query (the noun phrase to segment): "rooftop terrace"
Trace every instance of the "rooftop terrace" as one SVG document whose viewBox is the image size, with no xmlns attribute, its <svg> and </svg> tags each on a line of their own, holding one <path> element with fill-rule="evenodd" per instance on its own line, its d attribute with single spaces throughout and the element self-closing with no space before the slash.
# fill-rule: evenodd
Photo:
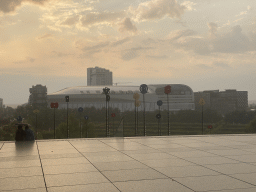
<svg viewBox="0 0 256 192">
<path fill-rule="evenodd" d="M 80 139 L 54 140 L 38 140 L 35 142 L 0 142 L 0 191 L 25 192 L 66 192 L 103 191 L 112 192 L 125 191 L 139 192 L 159 191 L 188 192 L 192 191 L 223 192 L 256 192 L 256 135 L 208 135 L 206 136 L 186 136 L 152 137 L 114 138 Z"/>
</svg>

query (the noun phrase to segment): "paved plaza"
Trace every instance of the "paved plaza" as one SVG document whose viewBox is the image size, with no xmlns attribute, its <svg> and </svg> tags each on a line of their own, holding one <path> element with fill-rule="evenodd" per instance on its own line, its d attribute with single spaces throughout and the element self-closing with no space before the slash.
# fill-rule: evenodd
<svg viewBox="0 0 256 192">
<path fill-rule="evenodd" d="M 111 192 L 116 192 L 120 191 L 125 192 L 145 192 L 156 191 L 163 192 L 167 191 L 180 192 L 201 191 L 214 192 L 256 192 L 256 135 L 207 135 L 203 136 L 186 136 L 152 137 L 110 138 L 78 139 L 50 140 L 39 140 L 35 142 L 0 142 L 0 191 L 25 192 L 98 192 L 102 191 Z"/>
</svg>

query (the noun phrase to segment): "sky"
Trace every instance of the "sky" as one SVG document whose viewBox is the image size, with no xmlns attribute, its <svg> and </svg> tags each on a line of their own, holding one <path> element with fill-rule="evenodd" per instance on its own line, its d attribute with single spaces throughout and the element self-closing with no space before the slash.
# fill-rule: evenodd
<svg viewBox="0 0 256 192">
<path fill-rule="evenodd" d="M 255 87 L 256 77 L 256 0 L 251 0 L 115 0 L 0 0 L 0 96 L 5 104 L 22 104 L 28 101 L 30 87 L 37 84 L 46 85 L 49 94 L 67 87 L 78 86 L 86 86 L 87 68 L 96 66 L 108 69 L 113 72 L 113 82 L 123 85 L 158 84 L 185 84 L 191 87 L 193 91 L 236 89 L 240 91 L 248 91 L 249 100 L 256 100 L 256 91 Z"/>
</svg>

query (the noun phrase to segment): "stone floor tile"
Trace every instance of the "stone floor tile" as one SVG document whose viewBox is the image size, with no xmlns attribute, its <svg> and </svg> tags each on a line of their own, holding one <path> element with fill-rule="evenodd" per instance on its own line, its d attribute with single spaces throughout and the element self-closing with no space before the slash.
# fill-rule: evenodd
<svg viewBox="0 0 256 192">
<path fill-rule="evenodd" d="M 107 162 L 122 161 L 129 161 L 134 160 L 128 156 L 124 154 L 120 154 L 122 153 L 115 155 L 111 155 L 95 156 L 91 156 L 87 157 L 89 161 L 93 163 L 98 162 Z"/>
<path fill-rule="evenodd" d="M 256 178 L 255 180 L 256 176 L 256 173 L 249 173 L 245 174 L 232 174 L 231 176 L 233 177 L 249 183 L 256 186 Z"/>
<path fill-rule="evenodd" d="M 174 157 L 167 159 L 155 159 L 151 160 L 153 159 L 140 160 L 140 162 L 150 167 L 154 167 L 152 168 L 159 167 L 163 167 L 180 166 L 184 166 L 195 165 L 194 163 Z"/>
<path fill-rule="evenodd" d="M 103 174 L 112 182 L 122 181 L 139 180 L 152 179 L 156 179 L 167 178 L 167 177 L 160 173 L 152 169 L 146 168 L 148 169 L 133 169 L 125 170 L 107 171 L 103 171 Z"/>
<path fill-rule="evenodd" d="M 20 160 L 14 161 L 5 161 L 0 163 L 0 169 L 5 168 L 13 168 L 18 167 L 16 168 L 28 167 L 41 166 L 39 158 L 38 160 L 28 160 L 18 161 Z"/>
<path fill-rule="evenodd" d="M 157 192 L 155 191 L 164 192 L 171 192 L 169 191 L 178 192 L 191 192 L 193 191 L 180 184 L 170 179 L 157 179 L 153 180 L 143 180 L 137 181 L 117 182 L 113 183 L 123 192 Z"/>
<path fill-rule="evenodd" d="M 139 154 L 130 154 L 129 156 L 137 160 L 141 160 L 152 159 L 167 159 L 172 158 L 172 156 L 166 153 L 157 152 L 159 153 L 155 153 Z"/>
<path fill-rule="evenodd" d="M 86 173 L 77 173 L 67 174 L 49 175 L 45 175 L 46 183 L 48 187 L 58 186 L 77 185 L 87 184 L 100 183 L 109 183 L 109 182 L 101 173 L 97 172 L 88 172 Z"/>
<path fill-rule="evenodd" d="M 209 176 L 195 177 L 175 178 L 178 182 L 194 190 L 195 191 L 202 191 L 217 190 L 232 189 L 249 188 L 254 187 L 251 185 L 246 183 L 230 177 L 228 176 L 222 175 L 218 175 L 216 176 Z"/>
<path fill-rule="evenodd" d="M 1 189 L 1 192 L 47 192 L 45 187 L 43 188 L 37 188 L 29 189 L 25 189 L 11 190 L 12 191 L 9 190 L 5 191 L 7 190 L 2 191 Z"/>
<path fill-rule="evenodd" d="M 79 152 L 85 153 L 90 152 L 88 153 L 93 152 L 100 152 L 113 151 L 117 151 L 116 149 L 106 146 L 104 147 L 99 147 L 101 148 L 97 147 L 89 147 L 81 148 L 77 149 L 79 150 Z"/>
<path fill-rule="evenodd" d="M 34 160 L 39 160 L 39 156 L 37 153 L 37 155 L 21 156 L 14 156 L 4 157 L 0 157 L 0 162 L 9 161 L 19 161 Z"/>
<path fill-rule="evenodd" d="M 197 150 L 191 150 L 193 151 L 188 151 L 176 152 L 172 152 L 168 153 L 171 154 L 171 155 L 183 158 L 184 157 L 215 157 L 216 155 L 211 153 Z"/>
<path fill-rule="evenodd" d="M 233 156 L 240 155 L 254 155 L 252 154 L 254 153 L 250 152 L 244 150 L 234 149 L 230 149 L 226 150 L 211 150 L 207 152 L 222 156 L 231 156 L 235 155 Z"/>
<path fill-rule="evenodd" d="M 123 161 L 107 162 L 98 162 L 94 163 L 94 167 L 95 166 L 101 171 L 105 171 L 110 170 L 108 171 L 115 170 L 121 170 L 141 168 L 147 168 L 149 167 L 137 161 L 133 160 L 131 161 Z"/>
<path fill-rule="evenodd" d="M 42 172 L 42 168 L 39 166 L 35 167 L 29 167 L 19 168 L 15 167 L 15 168 L 4 169 L 0 169 L 0 179 L 14 177 L 21 177 L 34 176 L 38 176 L 43 175 Z"/>
<path fill-rule="evenodd" d="M 1 190 L 11 190 L 26 189 L 41 188 L 45 187 L 43 176 L 33 176 L 31 177 L 26 177 L 8 178 L 1 178 L 0 181 Z"/>
<path fill-rule="evenodd" d="M 228 174 L 245 173 L 251 173 L 255 172 L 256 174 L 256 167 L 255 165 L 251 165 L 246 163 L 240 163 L 236 164 L 227 164 L 211 165 L 203 165 L 206 167 L 219 172 L 224 174 Z"/>
<path fill-rule="evenodd" d="M 42 164 L 43 166 L 52 165 L 61 165 L 72 164 L 76 164 L 89 163 L 89 161 L 84 157 L 77 157 L 75 158 L 66 158 L 50 159 L 42 159 Z"/>
<path fill-rule="evenodd" d="M 73 173 L 83 173 L 88 172 L 99 171 L 91 164 L 88 163 L 84 164 L 69 164 L 61 165 L 47 166 L 43 166 L 44 174 L 56 174 Z"/>
<path fill-rule="evenodd" d="M 154 168 L 158 171 L 172 178 L 181 177 L 205 176 L 214 175 L 220 175 L 220 173 L 218 173 L 209 169 L 205 168 L 201 166 L 181 166 L 177 167 L 173 166 L 174 167 L 168 167 Z"/>
<path fill-rule="evenodd" d="M 235 189 L 225 190 L 221 190 L 215 191 L 217 190 L 212 191 L 212 190 L 206 192 L 255 192 L 256 190 L 256 188 L 247 188 L 245 189 Z"/>
<path fill-rule="evenodd" d="M 236 163 L 240 163 L 239 161 L 232 159 L 231 159 L 224 157 L 216 156 L 218 157 L 186 157 L 182 158 L 184 159 L 191 162 L 201 165 L 214 164 L 227 164 Z"/>
<path fill-rule="evenodd" d="M 256 154 L 254 155 L 241 155 L 233 156 L 229 156 L 229 158 L 242 162 L 252 163 L 256 163 Z"/>
<path fill-rule="evenodd" d="M 67 153 L 63 154 L 40 154 L 40 158 L 43 159 L 52 159 L 65 158 L 69 158 L 84 157 L 79 153 L 72 153 L 68 154 L 70 153 Z"/>
<path fill-rule="evenodd" d="M 104 192 L 102 191 L 111 192 L 117 192 L 119 191 L 113 184 L 109 183 L 97 183 L 99 184 L 94 184 L 80 185 L 70 186 L 52 187 L 48 188 L 48 192 L 72 192 L 70 191 L 77 192 Z"/>
</svg>

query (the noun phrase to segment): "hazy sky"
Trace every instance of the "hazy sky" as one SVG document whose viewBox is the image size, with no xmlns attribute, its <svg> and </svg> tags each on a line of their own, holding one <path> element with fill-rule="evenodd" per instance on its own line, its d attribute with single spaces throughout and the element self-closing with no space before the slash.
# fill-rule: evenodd
<svg viewBox="0 0 256 192">
<path fill-rule="evenodd" d="M 149 1 L 139 0 L 0 0 L 0 98 L 4 98 L 4 104 L 21 103 L 27 102 L 29 95 L 29 88 L 37 84 L 47 85 L 49 94 L 69 86 L 86 86 L 86 68 L 98 66 L 113 71 L 114 82 L 133 82 L 125 85 L 134 85 L 159 83 L 186 84 L 196 91 L 215 89 L 235 89 L 249 92 L 249 100 L 256 99 L 256 64 L 256 0 L 153 0 Z"/>
</svg>

